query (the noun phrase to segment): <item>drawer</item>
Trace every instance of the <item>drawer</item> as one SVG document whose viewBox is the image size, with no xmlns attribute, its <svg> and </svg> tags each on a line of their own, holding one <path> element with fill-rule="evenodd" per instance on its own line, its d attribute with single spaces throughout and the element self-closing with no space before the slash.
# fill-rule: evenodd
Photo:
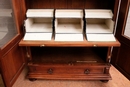
<svg viewBox="0 0 130 87">
<path fill-rule="evenodd" d="M 40 73 L 48 75 L 59 75 L 66 74 L 67 75 L 72 74 L 81 75 L 79 74 L 83 75 L 96 74 L 103 74 L 105 72 L 105 68 L 107 67 L 103 66 L 98 66 L 94 65 L 90 66 L 85 65 L 87 66 L 83 65 L 41 65 L 31 64 L 33 65 L 28 65 L 29 67 L 29 72 L 32 73 Z"/>
</svg>

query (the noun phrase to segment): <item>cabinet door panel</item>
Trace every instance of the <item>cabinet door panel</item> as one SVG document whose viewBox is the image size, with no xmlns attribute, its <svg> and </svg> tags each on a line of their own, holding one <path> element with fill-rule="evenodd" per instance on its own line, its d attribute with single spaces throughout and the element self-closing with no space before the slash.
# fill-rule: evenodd
<svg viewBox="0 0 130 87">
<path fill-rule="evenodd" d="M 112 61 L 113 65 L 117 68 L 129 79 L 130 79 L 130 62 L 129 64 L 130 58 L 130 40 L 129 36 L 126 35 L 126 33 L 130 33 L 129 29 L 130 29 L 128 26 L 125 25 L 129 24 L 130 18 L 130 14 L 128 14 L 130 10 L 129 8 L 130 6 L 130 0 L 125 0 L 121 2 L 121 5 L 119 13 L 119 17 L 117 25 L 117 29 L 116 33 L 117 31 L 116 36 L 119 41 L 120 41 L 121 45 L 121 47 L 119 48 L 114 48 L 113 52 Z M 125 31 L 127 28 L 128 30 L 127 32 Z"/>
<path fill-rule="evenodd" d="M 22 52 L 22 49 L 17 45 L 19 44 L 15 45 L 16 46 L 12 49 L 6 54 L 2 57 L 1 61 L 2 71 L 4 79 L 4 80 L 6 83 L 7 87 L 9 87 L 13 84 L 15 80 L 18 75 L 18 73 L 19 75 L 23 67 L 24 63 L 23 56 L 21 52 Z"/>
</svg>

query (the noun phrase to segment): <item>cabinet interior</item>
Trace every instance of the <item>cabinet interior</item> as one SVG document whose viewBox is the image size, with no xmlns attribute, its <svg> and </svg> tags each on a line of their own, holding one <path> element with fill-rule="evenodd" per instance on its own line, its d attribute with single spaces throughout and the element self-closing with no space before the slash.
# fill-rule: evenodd
<svg viewBox="0 0 130 87">
<path fill-rule="evenodd" d="M 55 25 L 55 41 L 83 41 L 83 19 L 81 18 L 73 18 L 69 17 L 71 18 L 56 18 Z"/>
<path fill-rule="evenodd" d="M 46 17 L 45 19 L 41 18 L 33 18 L 29 18 L 28 21 L 31 20 L 35 22 L 35 24 L 34 24 L 26 31 L 33 32 L 34 30 L 35 34 L 34 36 L 31 34 L 29 32 L 29 37 L 33 37 L 39 36 L 38 38 L 40 41 L 45 40 L 52 40 L 52 38 L 56 39 L 53 41 L 84 41 L 85 36 L 84 35 L 84 23 L 83 18 L 84 14 L 83 10 L 84 8 L 87 15 L 86 22 L 86 33 L 94 34 L 95 33 L 104 34 L 108 33 L 112 34 L 114 30 L 114 22 L 116 18 L 115 14 L 116 16 L 115 7 L 118 5 L 115 5 L 116 1 L 117 0 L 105 0 L 107 1 L 99 0 L 76 0 L 61 0 L 63 1 L 57 0 L 47 0 L 41 1 L 29 0 L 25 0 L 25 10 L 24 8 L 25 16 L 29 9 L 31 11 L 34 13 L 32 14 L 27 13 L 27 17 L 41 17 L 42 16 Z M 46 20 L 47 16 L 46 14 L 48 14 L 49 17 L 52 17 L 52 19 L 48 19 L 49 21 L 51 20 L 52 22 L 54 16 L 55 20 L 54 23 L 50 22 L 48 23 L 42 20 Z M 105 37 L 106 37 L 107 40 L 108 41 L 116 41 L 116 38 L 115 40 L 114 35 L 109 35 L 113 38 L 107 38 L 108 37 L 110 36 L 106 35 L 108 36 L 101 35 Z M 47 38 L 40 38 L 39 37 L 41 37 L 42 37 L 41 32 L 43 32 L 43 31 L 46 33 L 50 33 L 43 36 L 50 36 Z M 87 38 L 86 36 L 87 40 L 88 38 L 90 36 L 90 40 L 87 41 L 93 41 L 91 38 L 91 36 L 93 37 L 93 35 L 91 35 L 87 36 L 86 34 Z M 48 9 L 48 11 L 44 13 L 44 12 L 42 13 L 41 9 L 45 9 L 44 10 Z M 27 35 L 27 39 L 25 37 L 24 40 L 36 40 L 36 39 L 29 39 Z M 47 28 L 49 29 L 42 30 L 41 27 Z M 38 36 L 36 32 L 40 32 L 40 35 L 39 34 Z M 94 40 L 94 41 L 102 41 L 105 39 L 102 40 Z M 90 17 L 92 16 L 97 17 L 97 18 Z M 54 33 L 54 37 L 53 38 L 52 33 Z M 39 11 L 41 14 L 43 15 L 39 15 Z M 96 15 L 91 15 L 93 13 Z M 37 10 L 38 11 L 33 11 L 33 10 Z M 54 26 L 53 28 L 53 24 L 55 24 Z M 53 29 L 55 26 L 55 30 Z M 71 39 L 69 38 L 70 36 L 71 38 Z M 40 22 L 39 24 L 37 23 Z M 99 37 L 100 38 L 101 34 Z M 112 19 L 113 17 L 113 21 Z M 96 39 L 98 39 L 97 37 Z"/>
<path fill-rule="evenodd" d="M 110 19 L 102 19 L 98 18 L 100 19 L 94 18 L 90 19 L 92 18 L 87 18 L 86 21 L 87 22 L 86 25 L 86 33 L 92 33 L 90 34 L 95 33 L 97 33 L 102 34 L 100 33 L 105 34 L 112 34 L 113 32 L 114 26 L 114 22 Z"/>
<path fill-rule="evenodd" d="M 52 64 L 50 63 L 54 64 L 52 63 L 57 64 L 63 64 L 61 63 L 65 64 L 72 63 L 76 64 L 76 63 L 78 64 L 93 63 L 97 64 L 95 63 L 105 63 L 106 61 L 108 48 L 106 47 L 107 48 L 100 47 L 96 48 L 88 47 L 31 47 L 32 60 L 34 64 L 37 63 Z"/>
<path fill-rule="evenodd" d="M 52 20 L 51 22 L 52 18 L 28 18 L 26 21 L 25 25 L 26 27 L 26 32 L 36 32 L 41 33 L 39 32 L 50 33 L 52 32 Z"/>
<path fill-rule="evenodd" d="M 55 22 L 55 33 L 64 33 L 62 34 L 67 33 L 75 33 L 73 34 L 78 33 L 82 34 L 83 32 L 83 20 L 78 18 L 74 19 L 76 18 L 57 18 Z"/>
</svg>

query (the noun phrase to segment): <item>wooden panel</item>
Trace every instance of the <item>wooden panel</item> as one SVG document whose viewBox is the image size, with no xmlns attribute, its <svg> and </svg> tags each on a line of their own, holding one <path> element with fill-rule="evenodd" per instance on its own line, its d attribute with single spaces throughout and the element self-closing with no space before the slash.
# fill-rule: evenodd
<svg viewBox="0 0 130 87">
<path fill-rule="evenodd" d="M 32 9 L 38 9 L 47 8 L 51 8 L 51 0 L 36 0 L 38 1 L 34 0 L 30 0 L 30 2 L 29 0 L 27 5 L 29 5 L 29 8 Z"/>
<path fill-rule="evenodd" d="M 43 9 L 46 8 L 44 9 L 49 8 L 54 8 L 52 9 L 57 8 L 67 8 L 67 0 L 36 0 L 38 1 L 34 0 L 31 0 L 27 2 L 26 2 L 28 6 L 29 4 L 29 7 L 27 8 L 34 9 L 40 9 L 38 8 Z"/>
<path fill-rule="evenodd" d="M 58 9 L 56 8 L 61 8 L 68 9 L 66 8 L 73 9 L 79 9 L 88 8 L 103 9 L 112 9 L 113 11 L 114 7 L 115 4 L 114 4 L 116 0 L 27 0 L 26 3 L 27 7 L 30 8 L 53 8 Z"/>
<path fill-rule="evenodd" d="M 118 15 L 118 11 L 120 4 L 119 5 L 120 1 L 121 0 L 115 0 L 115 4 L 114 2 L 112 6 L 111 4 L 112 8 L 115 8 L 112 10 L 114 14 L 113 21 L 116 21 L 118 16 L 117 13 Z"/>
<path fill-rule="evenodd" d="M 16 79 L 16 76 L 18 76 L 18 73 L 19 75 L 23 67 L 24 62 L 22 53 L 20 52 L 22 52 L 20 47 L 18 47 L 18 43 L 14 48 L 9 51 L 6 55 L 2 57 L 1 61 L 2 71 L 3 76 L 6 83 L 6 85 L 9 85 L 6 87 L 8 87 L 13 84 Z"/>
<path fill-rule="evenodd" d="M 117 61 L 118 66 L 125 70 L 125 72 L 126 70 L 129 75 L 130 75 L 130 62 L 129 64 L 130 58 L 130 52 L 129 54 L 130 50 L 130 46 L 128 46 L 124 44 L 122 46 L 121 44 L 120 51 Z M 128 47 L 129 47 L 129 48 L 128 49 Z M 122 56 L 122 54 L 123 54 L 123 55 Z"/>
<path fill-rule="evenodd" d="M 114 53 L 113 54 L 114 57 L 112 58 L 112 64 L 114 64 L 115 67 L 120 70 L 128 79 L 130 79 L 130 63 L 129 62 L 130 61 L 130 46 L 126 44 L 122 43 L 121 47 L 120 47 L 120 49 L 114 49 Z M 118 54 L 115 53 L 118 52 Z M 117 57 L 115 57 L 116 55 Z M 119 51 L 119 52 L 118 51 Z M 114 58 L 115 57 L 115 58 Z"/>
<path fill-rule="evenodd" d="M 84 4 L 85 0 L 70 0 L 69 3 L 70 1 L 69 5 L 71 3 L 71 4 L 71 8 L 75 9 L 79 9 L 79 8 L 83 9 L 84 8 Z M 69 7 L 70 7 L 70 6 L 69 6 Z"/>
<path fill-rule="evenodd" d="M 98 76 L 99 75 L 105 74 L 104 73 L 105 66 L 106 67 L 111 67 L 109 66 L 102 65 L 96 66 L 97 65 L 88 66 L 87 64 L 85 65 L 86 64 L 75 66 L 77 65 L 68 65 L 70 64 L 66 65 L 61 64 L 59 65 L 53 65 L 55 64 L 51 65 L 44 65 L 32 64 L 34 65 L 29 64 L 28 67 L 29 65 L 29 72 L 30 76 L 32 74 L 38 75 L 39 73 L 39 77 L 41 73 L 41 76 L 46 76 L 41 79 L 65 79 L 63 78 L 69 79 L 67 78 L 72 79 L 77 78 L 77 76 L 81 78 L 82 77 L 83 79 L 87 78 L 85 79 L 90 79 L 85 77 L 89 77 L 92 78 L 94 74 Z M 73 76 L 75 77 L 72 77 Z"/>
<path fill-rule="evenodd" d="M 55 9 L 60 8 L 60 9 L 63 8 L 67 8 L 67 0 L 53 0 L 54 2 L 55 7 L 54 5 L 54 7 Z M 53 4 L 53 3 L 52 2 L 52 4 Z"/>
<path fill-rule="evenodd" d="M 130 5 L 130 0 L 125 0 L 121 1 L 121 2 L 119 14 L 117 26 L 116 35 L 117 39 L 120 41 L 121 45 L 121 47 L 119 48 L 114 48 L 113 53 L 112 60 L 112 64 L 119 70 L 129 79 L 130 79 L 130 62 L 129 64 L 130 58 L 130 40 L 127 38 L 122 34 L 124 31 L 126 24 L 127 17 L 128 13 L 128 9 Z"/>
<path fill-rule="evenodd" d="M 102 9 L 109 8 L 109 5 L 112 5 L 108 3 L 111 1 L 101 0 L 86 0 L 85 4 L 85 8 L 89 8 L 98 9 Z"/>
</svg>

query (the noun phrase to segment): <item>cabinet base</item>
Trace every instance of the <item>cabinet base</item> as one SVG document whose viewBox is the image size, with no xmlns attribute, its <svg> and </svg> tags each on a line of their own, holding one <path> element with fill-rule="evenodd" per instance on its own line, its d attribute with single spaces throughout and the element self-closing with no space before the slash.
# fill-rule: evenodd
<svg viewBox="0 0 130 87">
<path fill-rule="evenodd" d="M 110 75 L 111 74 L 106 74 L 98 75 L 100 74 L 95 75 L 91 74 L 93 75 L 50 75 L 36 74 L 32 74 L 30 73 L 29 75 L 29 72 L 27 78 L 32 81 L 35 81 L 37 79 L 52 80 L 99 80 L 103 82 L 107 82 L 112 79 Z"/>
</svg>

